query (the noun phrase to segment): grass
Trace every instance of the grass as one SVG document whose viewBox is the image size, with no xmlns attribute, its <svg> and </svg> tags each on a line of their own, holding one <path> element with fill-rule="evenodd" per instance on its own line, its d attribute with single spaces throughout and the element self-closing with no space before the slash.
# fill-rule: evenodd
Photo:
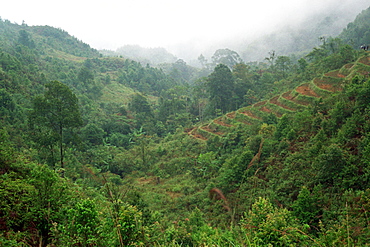
<svg viewBox="0 0 370 247">
<path fill-rule="evenodd" d="M 62 51 L 57 50 L 50 48 L 47 53 L 48 56 L 57 57 L 55 58 L 63 59 L 76 62 L 82 62 L 86 60 L 88 58 L 84 57 L 81 57 L 75 56 L 71 54 L 66 53 Z"/>
<path fill-rule="evenodd" d="M 101 101 L 104 102 L 115 103 L 119 104 L 126 105 L 130 102 L 131 98 L 131 96 L 136 92 L 132 89 L 124 86 L 124 85 L 117 83 L 119 82 L 112 81 L 112 82 L 104 87 L 102 91 L 103 95 L 101 97 Z"/>
</svg>

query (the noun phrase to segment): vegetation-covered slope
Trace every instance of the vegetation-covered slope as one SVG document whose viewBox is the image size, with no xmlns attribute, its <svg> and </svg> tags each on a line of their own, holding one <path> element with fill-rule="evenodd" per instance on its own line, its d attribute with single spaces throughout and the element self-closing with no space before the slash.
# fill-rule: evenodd
<svg viewBox="0 0 370 247">
<path fill-rule="evenodd" d="M 354 49 L 338 38 L 328 39 L 299 60 L 269 52 L 266 63 L 237 64 L 233 66 L 218 64 L 211 74 L 192 83 L 175 73 L 169 75 L 160 70 L 123 58 L 102 57 L 93 50 L 60 30 L 47 27 L 30 27 L 1 20 L 0 82 L 0 245 L 5 246 L 306 246 L 365 246 L 369 244 L 370 176 L 369 131 L 370 57 L 368 52 Z M 178 63 L 173 68 L 188 68 Z"/>
</svg>

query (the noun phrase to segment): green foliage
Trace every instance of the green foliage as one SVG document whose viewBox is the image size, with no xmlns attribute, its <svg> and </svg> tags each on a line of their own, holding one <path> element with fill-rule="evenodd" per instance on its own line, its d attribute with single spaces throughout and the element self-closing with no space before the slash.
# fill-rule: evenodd
<svg viewBox="0 0 370 247">
<path fill-rule="evenodd" d="M 120 207 L 118 218 L 118 223 L 117 227 L 119 230 L 124 246 L 130 246 L 143 240 L 142 238 L 144 233 L 143 230 L 142 225 L 142 223 L 143 225 L 141 212 L 138 211 L 136 207 L 129 205 L 125 205 Z"/>
<path fill-rule="evenodd" d="M 320 204 L 320 198 L 319 193 L 321 193 L 320 188 L 321 190 L 321 186 L 317 186 L 316 188 L 315 186 L 313 193 L 311 193 L 309 189 L 307 187 L 303 187 L 299 193 L 297 200 L 293 203 L 292 207 L 293 209 L 293 213 L 298 219 L 302 224 L 308 224 L 311 226 L 315 227 L 317 230 L 318 224 L 318 220 L 321 215 L 320 216 L 321 211 Z"/>
<path fill-rule="evenodd" d="M 118 74 L 118 82 L 125 85 L 138 90 L 144 93 L 151 93 L 157 96 L 163 91 L 169 89 L 177 84 L 176 82 L 162 72 L 163 71 L 148 66 L 146 67 L 141 66 L 140 63 L 130 60 L 124 60 L 124 66 L 121 67 Z"/>
<path fill-rule="evenodd" d="M 287 246 L 306 245 L 311 242 L 303 227 L 299 226 L 288 210 L 274 207 L 267 199 L 262 198 L 258 198 L 252 206 L 250 211 L 246 212 L 241 223 L 242 228 L 244 228 L 244 233 L 258 246 Z"/>
<path fill-rule="evenodd" d="M 103 129 L 98 127 L 96 124 L 90 123 L 88 124 L 82 128 L 81 127 L 82 138 L 87 141 L 90 145 L 99 145 L 103 144 L 105 134 L 106 134 Z"/>
<path fill-rule="evenodd" d="M 149 103 L 146 98 L 146 97 L 140 94 L 135 94 L 133 97 L 131 102 L 129 106 L 129 109 L 137 113 L 148 114 L 149 116 L 153 114 Z"/>
<path fill-rule="evenodd" d="M 225 191 L 229 191 L 237 187 L 242 183 L 246 173 L 248 165 L 251 161 L 253 157 L 252 152 L 247 149 L 235 155 L 230 157 L 220 169 L 219 182 L 220 180 L 220 187 L 224 189 Z"/>
<path fill-rule="evenodd" d="M 95 246 L 101 244 L 101 223 L 98 217 L 99 215 L 95 204 L 92 200 L 86 199 L 76 203 L 73 207 L 66 211 L 66 217 L 65 221 L 61 224 L 54 224 L 55 230 L 54 234 L 55 234 L 56 240 L 54 240 L 58 245 L 69 246 Z"/>
<path fill-rule="evenodd" d="M 162 70 L 118 57 L 103 58 L 94 50 L 61 30 L 49 27 L 30 27 L 0 20 L 0 121 L 2 125 L 0 132 L 0 245 L 17 246 L 299 246 L 367 246 L 369 233 L 368 226 L 370 169 L 369 106 L 370 82 L 367 77 L 370 57 L 336 38 L 322 38 L 322 45 L 312 50 L 306 57 L 278 55 L 272 50 L 265 62 L 243 64 L 237 54 L 229 50 L 218 50 L 213 58 L 217 65 L 211 75 L 206 59 L 200 57 L 204 69 L 193 68 L 181 60 L 160 66 Z M 299 92 L 297 85 L 308 84 L 321 98 L 316 100 Z M 214 133 L 200 128 L 197 132 L 193 124 L 208 119 L 209 126 L 224 133 Z M 252 104 L 248 109 L 261 119 L 245 115 L 241 111 L 228 112 Z M 348 31 L 363 28 L 365 18 L 348 26 Z M 65 168 L 52 170 L 42 163 L 55 164 L 59 159 Z M 320 85 L 338 89 L 334 94 Z M 28 130 L 25 112 L 29 112 L 29 126 Z M 272 111 L 267 115 L 261 107 Z M 223 116 L 211 121 L 213 115 Z M 83 121 L 84 127 L 76 134 Z"/>
<path fill-rule="evenodd" d="M 368 8 L 367 8 L 360 13 L 353 22 L 350 22 L 340 35 L 339 37 L 345 41 L 346 42 L 350 44 L 355 48 L 358 49 L 361 45 L 370 43 L 369 23 L 367 20 L 369 19 L 370 15 L 370 9 Z"/>
<path fill-rule="evenodd" d="M 346 161 L 344 157 L 344 153 L 342 149 L 334 144 L 327 147 L 324 147 L 321 155 L 318 156 L 316 165 L 318 170 L 318 180 L 323 183 L 327 183 L 330 185 L 339 184 L 342 178 L 342 171 L 346 165 Z"/>
<path fill-rule="evenodd" d="M 35 48 L 35 44 L 31 37 L 30 38 L 30 34 L 26 31 L 24 30 L 20 30 L 19 33 L 19 37 L 18 42 L 23 45 L 28 47 L 29 48 Z"/>
<path fill-rule="evenodd" d="M 6 173 L 11 167 L 13 159 L 14 151 L 14 150 L 10 141 L 10 137 L 6 130 L 6 129 L 1 128 L 3 129 L 0 129 L 0 166 L 3 173 Z"/>
<path fill-rule="evenodd" d="M 59 144 L 60 154 L 60 164 L 61 168 L 64 168 L 63 160 L 64 152 L 63 144 L 65 131 L 69 129 L 81 126 L 83 124 L 79 110 L 78 99 L 67 86 L 62 83 L 57 81 L 54 81 L 46 85 L 47 90 L 43 96 L 37 96 L 33 102 L 33 109 L 30 114 L 29 120 L 31 129 L 33 130 L 32 136 L 34 136 L 37 143 L 41 146 L 45 145 L 49 146 L 52 151 L 52 146 Z"/>
<path fill-rule="evenodd" d="M 61 29 L 48 26 L 30 26 L 26 28 L 35 35 L 39 35 L 44 45 L 49 46 L 56 50 L 60 50 L 63 52 L 71 54 L 75 56 L 88 57 L 99 57 L 100 55 L 97 50 L 93 49 L 87 44 L 70 35 L 65 31 Z"/>
<path fill-rule="evenodd" d="M 276 68 L 278 72 L 278 74 L 281 79 L 285 79 L 290 71 L 291 69 L 291 63 L 292 63 L 290 58 L 286 56 L 278 56 L 275 63 Z"/>
<path fill-rule="evenodd" d="M 209 77 L 207 83 L 207 88 L 209 92 L 211 102 L 213 102 L 215 109 L 220 109 L 224 113 L 232 109 L 232 94 L 234 86 L 234 79 L 232 74 L 229 68 L 225 65 L 219 63 Z"/>
<path fill-rule="evenodd" d="M 17 230 L 25 230 L 27 226 L 28 222 L 33 221 L 35 217 L 27 205 L 33 205 L 33 200 L 32 195 L 35 187 L 20 179 L 13 180 L 12 178 L 6 177 L 3 176 L 0 185 L 0 197 L 1 201 L 0 205 L 1 217 L 2 221 L 6 222 L 6 228 Z"/>
<path fill-rule="evenodd" d="M 215 157 L 216 155 L 213 151 L 202 154 L 200 154 L 197 159 L 197 165 L 193 170 L 193 176 L 197 177 L 201 177 L 203 179 L 208 179 L 215 176 L 217 173 L 219 166 L 218 168 L 219 165 Z"/>
<path fill-rule="evenodd" d="M 311 52 L 305 57 L 312 62 L 307 68 L 310 72 L 310 73 L 319 74 L 327 72 L 331 70 L 338 69 L 347 63 L 353 62 L 358 56 L 355 50 L 348 45 L 343 43 L 343 41 L 338 38 L 331 38 L 327 40 L 329 41 L 324 40 L 324 43 L 318 48 L 314 48 L 312 52 Z"/>
</svg>

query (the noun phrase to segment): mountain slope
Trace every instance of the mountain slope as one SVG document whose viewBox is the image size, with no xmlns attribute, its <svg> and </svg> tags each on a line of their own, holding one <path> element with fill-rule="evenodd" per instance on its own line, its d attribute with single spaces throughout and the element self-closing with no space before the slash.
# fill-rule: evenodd
<svg viewBox="0 0 370 247">
<path fill-rule="evenodd" d="M 210 137 L 216 135 L 221 137 L 226 136 L 228 132 L 232 132 L 236 123 L 240 123 L 248 125 L 256 124 L 260 124 L 265 121 L 272 114 L 279 118 L 284 114 L 290 115 L 303 110 L 312 105 L 319 99 L 330 97 L 333 93 L 342 91 L 345 84 L 349 82 L 357 74 L 366 76 L 370 68 L 369 55 L 367 55 L 360 58 L 354 63 L 344 65 L 341 69 L 329 72 L 322 76 L 315 78 L 308 83 L 304 83 L 292 90 L 273 97 L 267 101 L 258 102 L 250 106 L 242 108 L 213 120 L 207 124 L 192 128 L 187 133 L 192 136 L 201 140 L 206 140 Z"/>
<path fill-rule="evenodd" d="M 92 58 L 101 56 L 97 50 L 91 48 L 88 44 L 84 43 L 76 38 L 69 35 L 66 31 L 48 26 L 29 26 L 25 24 L 21 25 L 14 24 L 7 20 L 0 20 L 0 32 L 1 36 L 0 41 L 2 40 L 2 49 L 7 50 L 14 49 L 17 43 L 21 42 L 25 45 L 35 48 L 44 54 L 57 51 L 80 57 Z"/>
</svg>

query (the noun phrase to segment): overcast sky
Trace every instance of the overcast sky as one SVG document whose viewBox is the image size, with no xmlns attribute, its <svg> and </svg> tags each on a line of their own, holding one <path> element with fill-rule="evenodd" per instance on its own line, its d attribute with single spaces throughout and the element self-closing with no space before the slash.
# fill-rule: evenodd
<svg viewBox="0 0 370 247">
<path fill-rule="evenodd" d="M 3 0 L 0 6 L 0 17 L 21 24 L 23 20 L 27 25 L 47 25 L 60 28 L 95 48 L 100 49 L 109 49 L 113 50 L 126 44 L 137 44 L 144 47 L 163 47 L 167 48 L 190 42 L 194 44 L 204 45 L 221 40 L 234 37 L 238 37 L 272 29 L 283 23 L 292 22 L 297 22 L 305 16 L 320 11 L 329 11 L 333 8 L 351 9 L 355 8 L 361 10 L 370 6 L 370 0 L 243 0 L 230 0 L 226 1 L 208 0 L 186 0 L 182 1 L 172 0 L 72 0 L 55 1 L 45 0 Z"/>
</svg>

